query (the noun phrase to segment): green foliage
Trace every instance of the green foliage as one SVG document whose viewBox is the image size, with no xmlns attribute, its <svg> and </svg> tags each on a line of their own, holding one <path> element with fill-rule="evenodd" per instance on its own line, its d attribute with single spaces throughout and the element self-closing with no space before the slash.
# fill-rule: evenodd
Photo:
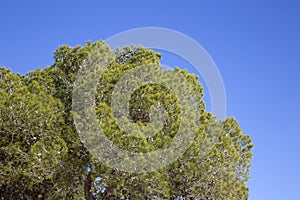
<svg viewBox="0 0 300 200">
<path fill-rule="evenodd" d="M 189 148 L 172 164 L 162 169 L 143 173 L 131 173 L 107 166 L 100 162 L 89 153 L 81 141 L 74 124 L 72 109 L 72 94 L 76 77 L 89 54 L 93 50 L 112 52 L 115 56 L 114 60 L 104 69 L 98 85 L 95 97 L 96 103 L 96 114 L 104 134 L 117 146 L 132 152 L 149 152 L 154 151 L 169 143 L 176 135 L 180 124 L 186 124 L 180 116 L 182 108 L 176 96 L 167 88 L 158 84 L 147 84 L 134 91 L 129 102 L 129 119 L 141 127 L 149 125 L 152 107 L 162 106 L 165 110 L 164 120 L 162 129 L 156 134 L 152 136 L 141 138 L 131 135 L 124 131 L 118 126 L 111 108 L 111 99 L 114 89 L 121 78 L 131 70 L 143 64 L 154 64 L 159 65 L 161 56 L 154 51 L 140 47 L 125 47 L 114 52 L 105 48 L 103 41 L 93 43 L 89 42 L 83 47 L 60 46 L 54 53 L 55 62 L 52 66 L 30 72 L 25 76 L 13 73 L 4 67 L 0 68 L 0 197 L 7 199 L 156 199 L 175 199 L 180 197 L 186 199 L 235 199 L 240 200 L 248 198 L 248 189 L 245 183 L 249 178 L 252 145 L 250 137 L 243 134 L 235 118 L 229 118 L 224 121 L 219 121 L 210 113 L 205 110 L 205 105 L 202 99 L 203 95 L 203 89 L 196 76 L 178 68 L 174 69 L 185 78 L 192 87 L 194 92 L 197 117 L 197 133 Z"/>
<path fill-rule="evenodd" d="M 51 182 L 61 173 L 62 169 L 60 163 L 64 162 L 65 155 L 67 150 L 66 144 L 60 135 L 64 122 L 62 114 L 63 106 L 60 101 L 47 93 L 46 88 L 35 81 L 12 73 L 5 68 L 1 68 L 1 85 L 0 90 L 1 96 L 0 107 L 1 153 L 0 177 L 1 189 L 10 195 L 7 198 L 13 199 L 26 197 L 28 193 L 36 193 L 35 197 L 39 196 L 43 197 L 43 192 L 47 187 L 43 186 L 45 180 Z M 38 192 L 32 192 L 35 190 L 41 190 Z"/>
</svg>

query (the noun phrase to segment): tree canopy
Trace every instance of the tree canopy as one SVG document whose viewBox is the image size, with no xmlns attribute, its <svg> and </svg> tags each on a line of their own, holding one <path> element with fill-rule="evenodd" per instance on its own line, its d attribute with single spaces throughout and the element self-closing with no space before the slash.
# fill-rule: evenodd
<svg viewBox="0 0 300 200">
<path fill-rule="evenodd" d="M 234 118 L 228 118 L 223 121 L 217 120 L 213 113 L 206 111 L 203 99 L 203 87 L 196 76 L 178 68 L 173 70 L 184 77 L 191 87 L 194 95 L 193 104 L 195 106 L 196 134 L 186 151 L 171 163 L 163 168 L 136 173 L 112 167 L 104 163 L 91 153 L 78 133 L 74 120 L 74 113 L 72 109 L 72 96 L 76 83 L 76 78 L 91 52 L 96 50 L 103 49 L 113 55 L 113 59 L 99 76 L 95 96 L 95 111 L 99 127 L 107 138 L 115 145 L 130 152 L 152 152 L 170 143 L 176 136 L 181 124 L 188 132 L 188 128 L 183 125 L 190 123 L 180 116 L 182 108 L 179 100 L 171 90 L 161 84 L 149 83 L 138 88 L 130 95 L 128 119 L 139 127 L 145 127 L 151 123 L 151 116 L 152 108 L 164 107 L 164 111 L 162 127 L 158 133 L 145 137 L 137 137 L 143 133 L 130 134 L 122 129 L 116 119 L 116 115 L 121 114 L 112 110 L 112 96 L 116 95 L 114 89 L 124 76 L 132 70 L 142 65 L 159 66 L 157 70 L 164 71 L 160 65 L 161 55 L 152 50 L 141 47 L 129 46 L 113 51 L 102 41 L 93 42 L 89 42 L 82 46 L 60 46 L 54 53 L 54 64 L 44 69 L 37 69 L 24 75 L 17 74 L 4 67 L 0 67 L 0 198 L 5 199 L 157 199 L 193 199 L 206 200 L 233 199 L 240 200 L 248 198 L 248 188 L 246 184 L 249 177 L 253 145 L 249 136 L 244 134 Z M 175 76 L 166 76 L 171 82 Z M 209 151 L 203 151 L 209 145 Z"/>
</svg>

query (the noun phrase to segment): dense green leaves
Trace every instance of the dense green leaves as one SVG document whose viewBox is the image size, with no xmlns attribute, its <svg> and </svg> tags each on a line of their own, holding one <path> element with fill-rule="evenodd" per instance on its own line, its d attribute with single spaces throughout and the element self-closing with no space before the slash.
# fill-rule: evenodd
<svg viewBox="0 0 300 200">
<path fill-rule="evenodd" d="M 35 81 L 29 81 L 20 75 L 16 75 L 2 68 L 1 71 L 1 86 L 0 90 L 1 96 L 0 107 L 1 155 L 0 175 L 1 189 L 7 193 L 11 199 L 21 198 L 25 198 L 28 192 L 32 192 L 42 186 L 44 180 L 52 181 L 62 168 L 59 164 L 63 162 L 67 149 L 65 142 L 60 137 L 61 132 L 64 121 L 62 115 L 63 106 L 60 101 L 48 94 L 45 87 L 39 84 Z M 43 192 L 37 192 L 35 196 L 42 196 Z"/>
<path fill-rule="evenodd" d="M 25 76 L 13 73 L 4 67 L 0 68 L 0 197 L 6 199 L 159 199 L 235 199 L 240 200 L 248 198 L 248 189 L 245 183 L 249 178 L 252 145 L 250 137 L 243 134 L 235 118 L 229 118 L 224 121 L 219 121 L 210 113 L 205 110 L 205 105 L 202 99 L 203 95 L 203 89 L 196 76 L 178 68 L 174 70 L 181 74 L 193 88 L 195 110 L 197 122 L 197 132 L 188 149 L 173 163 L 159 170 L 141 173 L 126 172 L 103 164 L 92 155 L 88 151 L 81 141 L 74 124 L 72 108 L 72 94 L 77 74 L 80 73 L 91 51 L 110 52 L 114 54 L 114 59 L 104 68 L 98 84 L 95 97 L 96 107 L 95 111 L 101 128 L 108 139 L 120 148 L 133 152 L 149 152 L 154 151 L 168 144 L 175 137 L 180 125 L 189 124 L 180 116 L 182 107 L 176 95 L 166 87 L 159 84 L 151 83 L 138 88 L 130 95 L 128 120 L 143 128 L 151 123 L 151 109 L 164 107 L 164 117 L 162 128 L 157 134 L 143 138 L 137 137 L 140 133 L 132 135 L 123 130 L 118 124 L 112 109 L 111 97 L 115 94 L 114 89 L 122 77 L 140 65 L 153 64 L 159 65 L 161 56 L 154 51 L 140 47 L 125 47 L 114 52 L 110 51 L 101 41 L 76 47 L 62 46 L 58 48 L 54 54 L 55 62 L 52 66 L 30 72 Z M 167 78 L 171 81 L 175 77 L 171 76 Z"/>
</svg>

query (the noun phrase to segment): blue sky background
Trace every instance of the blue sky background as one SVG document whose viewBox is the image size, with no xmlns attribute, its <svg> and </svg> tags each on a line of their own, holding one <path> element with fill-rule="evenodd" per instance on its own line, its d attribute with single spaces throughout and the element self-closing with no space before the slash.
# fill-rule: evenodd
<svg viewBox="0 0 300 200">
<path fill-rule="evenodd" d="M 66 44 L 70 45 L 83 44 L 89 40 L 105 39 L 114 34 L 133 28 L 149 26 L 165 27 L 179 31 L 193 38 L 203 46 L 214 60 L 220 71 L 226 88 L 227 98 L 227 115 L 235 117 L 239 122 L 244 132 L 250 134 L 255 145 L 251 179 L 248 183 L 250 190 L 250 200 L 284 200 L 300 200 L 300 194 L 300 153 L 299 149 L 300 133 L 298 125 L 300 125 L 300 80 L 299 76 L 300 68 L 300 1 L 257 1 L 245 1 L 237 0 L 219 1 L 213 0 L 199 1 L 159 1 L 155 0 L 147 1 L 60 1 L 56 0 L 46 1 L 0 1 L 0 65 L 9 67 L 15 72 L 25 73 L 38 67 L 44 67 L 53 63 L 53 52 L 59 45 Z"/>
</svg>

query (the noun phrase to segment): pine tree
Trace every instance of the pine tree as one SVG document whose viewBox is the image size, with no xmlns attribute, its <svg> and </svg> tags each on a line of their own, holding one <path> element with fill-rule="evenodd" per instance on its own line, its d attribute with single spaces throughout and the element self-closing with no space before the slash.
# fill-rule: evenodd
<svg viewBox="0 0 300 200">
<path fill-rule="evenodd" d="M 245 183 L 249 178 L 249 172 L 251 161 L 253 145 L 249 136 L 243 134 L 238 122 L 232 117 L 222 121 L 217 120 L 212 113 L 207 112 L 203 100 L 203 89 L 196 76 L 178 68 L 172 72 L 164 71 L 160 65 L 161 55 L 151 50 L 140 47 L 128 46 L 113 52 L 103 41 L 93 43 L 89 42 L 84 46 L 71 47 L 67 46 L 60 46 L 54 53 L 55 64 L 44 69 L 38 69 L 28 73 L 24 76 L 13 73 L 4 67 L 0 68 L 0 137 L 0 197 L 7 199 L 163 199 L 201 199 L 205 200 L 220 199 L 235 199 L 239 200 L 248 198 L 248 188 Z M 124 115 L 119 110 L 113 111 L 114 98 L 122 98 L 121 90 L 127 80 L 125 75 L 141 66 L 148 66 L 151 72 L 148 77 L 155 77 L 159 73 L 165 73 L 165 83 L 171 83 L 177 78 L 171 75 L 174 71 L 186 80 L 192 90 L 194 111 L 189 113 L 196 121 L 196 133 L 187 150 L 172 163 L 159 169 L 142 172 L 132 172 L 112 167 L 102 162 L 86 148 L 75 126 L 76 117 L 72 105 L 72 96 L 75 91 L 77 78 L 92 52 L 99 51 L 94 59 L 107 53 L 111 59 L 108 66 L 102 69 L 95 93 L 95 111 L 99 126 L 107 138 L 120 148 L 132 152 L 152 152 L 169 144 L 175 137 L 182 124 L 183 130 L 188 131 L 188 126 L 183 126 L 191 123 L 187 119 L 180 116 L 184 107 L 180 105 L 180 101 L 170 89 L 161 84 L 149 83 L 137 88 L 130 96 L 128 114 Z M 156 134 L 145 137 L 138 137 L 146 133 L 141 130 L 151 124 L 153 109 L 159 110 L 163 108 L 163 122 L 160 129 Z M 131 134 L 121 128 L 117 119 L 124 117 L 140 129 Z M 122 88 L 116 92 L 116 87 Z"/>
</svg>

